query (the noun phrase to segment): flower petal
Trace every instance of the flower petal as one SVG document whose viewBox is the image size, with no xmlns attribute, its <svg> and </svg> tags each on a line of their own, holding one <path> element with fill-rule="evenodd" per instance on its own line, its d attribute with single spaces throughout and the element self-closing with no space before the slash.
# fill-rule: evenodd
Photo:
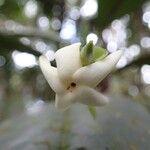
<svg viewBox="0 0 150 150">
<path fill-rule="evenodd" d="M 79 102 L 77 103 L 82 103 L 88 105 L 96 106 L 100 106 L 104 105 L 108 103 L 108 98 L 97 91 L 96 90 L 86 86 L 80 86 L 78 87 L 72 91 L 70 93 L 70 91 L 63 94 L 56 95 L 55 104 L 56 108 L 61 109 L 59 110 L 64 110 L 68 108 L 71 104 L 75 103 Z"/>
<path fill-rule="evenodd" d="M 55 107 L 59 109 L 60 110 L 66 110 L 71 104 L 75 102 L 75 94 L 73 93 L 68 92 L 65 94 L 59 94 L 61 95 L 57 94 L 56 93 L 55 102 Z"/>
<path fill-rule="evenodd" d="M 87 105 L 98 106 L 102 106 L 108 103 L 109 102 L 108 98 L 99 92 L 94 89 L 87 86 L 82 86 L 76 90 L 74 94 L 76 95 L 76 100 L 77 98 L 76 102 L 82 103 Z"/>
<path fill-rule="evenodd" d="M 104 59 L 100 61 L 96 62 L 92 64 L 81 68 L 76 71 L 73 76 L 73 80 L 78 84 L 88 85 L 89 86 L 94 87 L 100 83 L 100 81 L 101 81 L 112 71 L 119 60 L 122 54 L 122 51 L 120 50 L 117 51 L 109 55 Z"/>
<path fill-rule="evenodd" d="M 67 80 L 71 80 L 71 77 L 75 71 L 81 67 L 80 54 L 80 47 L 81 43 L 75 43 L 77 44 L 73 44 L 69 46 L 67 46 L 58 50 L 55 54 L 56 63 L 57 63 L 58 74 L 60 78 L 62 81 L 66 81 L 71 82 Z"/>
<path fill-rule="evenodd" d="M 56 68 L 51 66 L 49 62 L 45 56 L 40 56 L 39 60 L 39 64 L 42 71 L 44 75 L 50 86 L 56 93 L 60 93 L 64 91 L 65 89 L 63 85 L 60 81 L 58 77 L 57 69 Z"/>
</svg>

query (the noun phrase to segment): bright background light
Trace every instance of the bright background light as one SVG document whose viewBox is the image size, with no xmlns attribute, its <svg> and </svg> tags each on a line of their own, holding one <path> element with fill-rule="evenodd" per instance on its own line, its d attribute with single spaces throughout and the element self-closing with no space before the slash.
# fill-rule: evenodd
<svg viewBox="0 0 150 150">
<path fill-rule="evenodd" d="M 63 22 L 62 29 L 60 32 L 60 36 L 62 39 L 69 40 L 75 37 L 76 33 L 76 28 L 75 21 L 74 21 L 70 19 L 67 19 Z"/>
<path fill-rule="evenodd" d="M 141 68 L 142 78 L 143 79 L 144 83 L 149 84 L 150 84 L 150 65 L 145 64 L 145 66 L 144 64 Z"/>
<path fill-rule="evenodd" d="M 18 69 L 22 69 L 26 67 L 32 68 L 33 67 L 36 65 L 37 65 L 36 59 L 34 55 L 22 52 L 19 52 L 15 50 L 12 54 L 12 58 L 15 64 Z"/>
<path fill-rule="evenodd" d="M 42 111 L 44 106 L 45 106 L 45 102 L 43 100 L 39 99 L 38 99 L 36 100 L 34 101 L 36 102 L 30 101 L 29 100 L 26 104 L 26 111 L 28 115 L 36 115 L 36 114 L 41 112 Z"/>
<path fill-rule="evenodd" d="M 98 9 L 98 5 L 96 0 L 86 0 L 82 7 L 81 6 L 80 12 L 82 17 L 91 17 L 95 15 L 96 15 Z"/>
<path fill-rule="evenodd" d="M 25 14 L 28 18 L 32 18 L 35 17 L 38 11 L 38 5 L 36 1 L 34 0 L 29 0 L 26 4 L 24 8 L 24 12 Z"/>
<path fill-rule="evenodd" d="M 87 35 L 86 41 L 88 44 L 89 41 L 93 41 L 93 44 L 96 44 L 98 40 L 98 36 L 96 34 L 92 33 L 91 33 Z"/>
<path fill-rule="evenodd" d="M 61 21 L 57 18 L 52 18 L 51 21 L 51 27 L 55 30 L 59 30 L 61 27 Z"/>
<path fill-rule="evenodd" d="M 107 45 L 107 49 L 109 52 L 113 52 L 117 50 L 117 43 L 113 41 L 110 41 Z"/>
<path fill-rule="evenodd" d="M 44 30 L 48 30 L 50 25 L 49 19 L 45 16 L 41 16 L 43 17 L 38 18 L 38 24 L 39 28 Z"/>
<path fill-rule="evenodd" d="M 150 37 L 143 37 L 141 40 L 141 46 L 144 48 L 150 48 Z"/>
<path fill-rule="evenodd" d="M 72 18 L 74 20 L 76 20 L 80 18 L 80 13 L 79 8 L 75 7 L 74 7 L 70 10 L 69 14 L 71 19 Z"/>
</svg>

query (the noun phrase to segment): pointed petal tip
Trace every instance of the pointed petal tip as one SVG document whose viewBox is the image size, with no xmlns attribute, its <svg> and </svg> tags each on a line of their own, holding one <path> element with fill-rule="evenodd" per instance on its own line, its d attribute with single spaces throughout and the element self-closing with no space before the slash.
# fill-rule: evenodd
<svg viewBox="0 0 150 150">
<path fill-rule="evenodd" d="M 41 55 L 39 58 L 39 64 L 44 58 L 45 60 L 45 56 Z"/>
<path fill-rule="evenodd" d="M 56 102 L 55 104 L 55 108 L 59 111 L 65 111 L 69 108 L 67 107 L 68 108 L 64 107 L 66 108 L 59 106 Z"/>
<path fill-rule="evenodd" d="M 115 66 L 123 54 L 123 50 L 120 50 L 116 51 L 110 54 L 106 57 L 106 60 L 109 60 L 110 63 L 114 65 L 112 66 Z"/>
<path fill-rule="evenodd" d="M 60 105 L 58 101 L 55 100 L 55 108 L 60 111 L 67 111 L 65 110 L 69 109 L 70 106 L 66 106 Z"/>
<path fill-rule="evenodd" d="M 44 65 L 45 67 L 45 62 L 47 65 L 47 61 L 48 61 L 44 55 L 41 55 L 39 58 L 38 63 L 42 71 L 43 67 Z"/>
<path fill-rule="evenodd" d="M 122 56 L 124 51 L 122 50 L 117 50 L 116 52 L 116 56 L 117 54 L 119 58 L 120 57 Z"/>
<path fill-rule="evenodd" d="M 97 105 L 98 107 L 107 105 L 109 103 L 109 99 L 105 94 L 104 96 L 101 92 L 101 97 L 98 104 Z"/>
<path fill-rule="evenodd" d="M 58 110 L 62 111 L 63 110 L 58 103 L 59 102 L 55 100 L 55 108 Z"/>
<path fill-rule="evenodd" d="M 47 58 L 45 57 L 47 56 L 41 55 L 39 58 L 38 62 L 40 66 L 41 67 L 43 63 L 46 64 L 44 63 L 49 63 Z"/>
<path fill-rule="evenodd" d="M 118 56 L 118 61 L 120 59 L 124 52 L 123 50 L 116 50 L 118 51 L 114 52 L 116 56 L 117 58 Z"/>
<path fill-rule="evenodd" d="M 103 105 L 107 105 L 109 102 L 109 98 L 107 96 L 103 95 L 104 97 Z M 101 103 L 101 105 L 102 105 L 102 104 Z"/>
<path fill-rule="evenodd" d="M 75 44 L 68 45 L 57 50 L 55 54 L 56 55 L 61 51 L 67 48 L 67 49 L 71 49 L 69 48 L 73 49 L 80 48 L 81 43 L 79 42 L 77 43 L 73 43 Z"/>
<path fill-rule="evenodd" d="M 65 96 L 56 94 L 55 99 L 55 106 L 58 110 L 63 111 L 67 110 L 71 105 L 70 97 L 63 95 Z"/>
</svg>

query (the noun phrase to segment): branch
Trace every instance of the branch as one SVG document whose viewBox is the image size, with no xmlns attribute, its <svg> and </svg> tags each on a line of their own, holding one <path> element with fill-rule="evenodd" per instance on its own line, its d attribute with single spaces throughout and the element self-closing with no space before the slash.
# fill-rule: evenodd
<svg viewBox="0 0 150 150">
<path fill-rule="evenodd" d="M 21 41 L 20 43 L 18 39 L 11 36 L 0 34 L 0 43 L 1 53 L 6 53 L 7 50 L 7 52 L 10 51 L 15 50 L 15 49 L 20 51 L 23 52 L 27 52 L 32 54 L 36 56 L 40 56 L 41 54 L 41 53 L 35 50 L 29 46 L 27 46 L 21 43 Z"/>
<path fill-rule="evenodd" d="M 23 37 L 32 37 L 41 38 L 45 40 L 52 41 L 60 43 L 63 40 L 59 37 L 58 33 L 51 31 L 43 31 L 37 28 L 27 27 L 22 26 L 22 29 L 21 30 L 11 31 L 5 29 L 4 27 L 0 28 L 0 34 L 1 34 L 16 38 Z"/>
<path fill-rule="evenodd" d="M 5 25 L 7 21 L 1 20 L 0 33 L 0 47 L 3 52 L 1 53 L 5 53 L 5 51 L 3 50 L 11 51 L 15 49 L 16 49 L 23 52 L 27 52 L 32 54 L 36 56 L 42 55 L 38 51 L 34 49 L 30 46 L 25 45 L 19 41 L 19 38 L 23 37 L 34 38 L 40 38 L 44 40 L 51 41 L 52 41 L 59 44 L 60 43 L 64 45 L 69 44 L 60 38 L 59 34 L 51 30 L 45 31 L 41 30 L 37 28 L 31 27 L 27 27 L 20 24 L 16 22 L 13 22 L 14 26 L 15 25 L 14 29 L 8 28 L 8 30 L 5 26 Z"/>
</svg>

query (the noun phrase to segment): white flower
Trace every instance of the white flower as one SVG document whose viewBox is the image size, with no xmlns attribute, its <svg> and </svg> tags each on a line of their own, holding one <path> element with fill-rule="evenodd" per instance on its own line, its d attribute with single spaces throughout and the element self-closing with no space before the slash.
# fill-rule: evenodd
<svg viewBox="0 0 150 150">
<path fill-rule="evenodd" d="M 40 56 L 39 60 L 39 64 L 44 75 L 50 86 L 56 93 L 55 102 L 55 106 L 58 108 L 63 110 L 68 108 L 72 103 L 77 103 L 77 102 L 89 105 L 98 106 L 104 105 L 108 102 L 108 98 L 96 90 L 95 87 L 114 69 L 122 54 L 121 50 L 115 52 L 107 56 L 107 57 L 100 61 L 98 61 L 87 66 L 82 67 L 80 59 L 80 43 L 76 43 L 69 46 L 67 46 L 56 51 L 55 56 L 56 63 L 58 68 L 51 66 L 49 62 L 45 56 Z"/>
</svg>

